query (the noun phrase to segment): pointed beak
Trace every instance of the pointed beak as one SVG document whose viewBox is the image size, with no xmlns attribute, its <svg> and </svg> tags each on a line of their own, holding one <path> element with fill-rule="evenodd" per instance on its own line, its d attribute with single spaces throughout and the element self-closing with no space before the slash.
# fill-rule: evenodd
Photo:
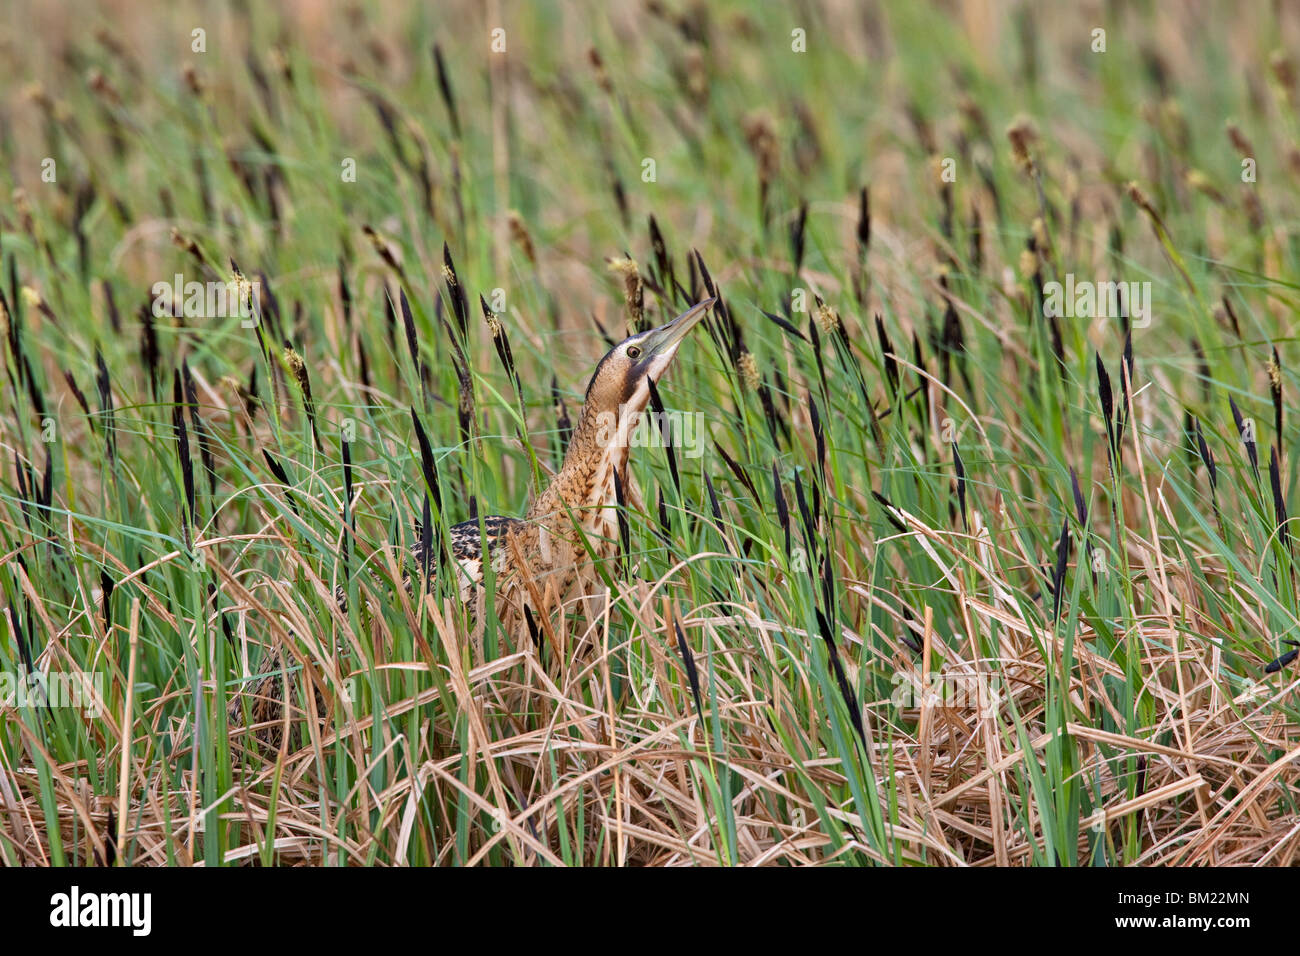
<svg viewBox="0 0 1300 956">
<path fill-rule="evenodd" d="M 716 301 L 716 297 L 711 297 L 694 306 L 670 322 L 649 332 L 643 342 L 645 357 L 642 364 L 648 371 L 652 379 L 657 380 L 672 359 L 679 345 L 689 331 L 702 319 L 707 311 Z"/>
</svg>

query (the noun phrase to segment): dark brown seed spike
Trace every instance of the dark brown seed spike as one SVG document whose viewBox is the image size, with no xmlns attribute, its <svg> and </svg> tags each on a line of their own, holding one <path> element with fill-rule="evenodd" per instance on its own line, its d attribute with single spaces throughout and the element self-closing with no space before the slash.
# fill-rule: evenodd
<svg viewBox="0 0 1300 956">
<path fill-rule="evenodd" d="M 457 106 L 440 46 L 435 43 L 433 47 L 433 51 L 440 93 L 448 113 L 452 128 L 453 134 L 458 140 L 461 136 L 461 129 Z"/>
<path fill-rule="evenodd" d="M 1251 465 L 1255 480 L 1258 484 L 1260 477 L 1258 465 L 1257 437 L 1248 433 L 1247 423 L 1234 399 L 1229 397 L 1230 408 L 1240 437 L 1247 450 L 1247 455 Z"/>
<path fill-rule="evenodd" d="M 1080 527 L 1083 528 L 1087 526 L 1088 510 L 1080 486 L 1077 473 L 1072 466 L 1070 472 L 1072 492 L 1076 509 L 1076 513 Z"/>
<path fill-rule="evenodd" d="M 1056 561 L 1051 584 L 1051 589 L 1053 597 L 1053 620 L 1059 619 L 1064 597 L 1064 584 L 1070 550 L 1068 519 L 1063 524 L 1056 552 Z"/>
<path fill-rule="evenodd" d="M 1288 512 L 1281 483 L 1279 458 L 1276 444 L 1270 448 L 1269 472 L 1279 541 L 1285 546 L 1289 548 Z"/>
<path fill-rule="evenodd" d="M 702 715 L 703 708 L 696 663 L 679 622 L 674 614 L 674 625 L 679 653 L 681 654 L 692 694 L 696 704 L 697 714 Z"/>
<path fill-rule="evenodd" d="M 1280 445 L 1283 438 L 1283 412 L 1282 369 L 1279 354 L 1275 345 L 1272 349 L 1271 362 L 1269 368 L 1270 394 L 1274 408 L 1275 441 Z"/>
<path fill-rule="evenodd" d="M 782 317 L 760 309 L 760 312 L 785 332 L 798 338 L 803 341 L 808 341 L 806 336 L 795 326 Z"/>
</svg>

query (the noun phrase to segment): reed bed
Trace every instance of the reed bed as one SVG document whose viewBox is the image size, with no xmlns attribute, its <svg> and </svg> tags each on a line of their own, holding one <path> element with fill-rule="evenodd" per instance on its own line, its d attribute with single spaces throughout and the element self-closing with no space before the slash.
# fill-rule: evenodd
<svg viewBox="0 0 1300 956">
<path fill-rule="evenodd" d="M 1016 3 L 608 4 L 48 4 L 23 1 L 0 13 L 0 278 L 5 386 L 0 397 L 0 674 L 0 860 L 7 865 L 1291 865 L 1299 848 L 1295 500 L 1300 141 L 1296 107 L 1300 16 L 1287 5 L 1088 6 L 1048 13 Z M 560 462 L 592 368 L 609 345 L 712 294 L 720 300 L 654 395 L 653 408 L 700 416 L 693 440 L 635 450 L 641 502 L 623 507 L 620 562 L 594 601 L 507 630 L 492 613 L 467 614 L 446 571 L 446 527 L 482 514 L 518 515 Z M 270 672 L 295 686 L 294 734 L 259 747 L 240 696 Z M 1058 307 L 1079 283 L 1125 283 L 1114 309 Z M 75 678 L 91 688 L 78 706 L 44 706 L 40 696 Z"/>
</svg>

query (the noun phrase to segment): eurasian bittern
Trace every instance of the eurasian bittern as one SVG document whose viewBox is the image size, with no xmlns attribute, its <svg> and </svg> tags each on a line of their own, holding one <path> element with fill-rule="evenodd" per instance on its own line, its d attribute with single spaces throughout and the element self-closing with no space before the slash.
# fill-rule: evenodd
<svg viewBox="0 0 1300 956">
<path fill-rule="evenodd" d="M 560 469 L 533 502 L 524 519 L 496 516 L 485 517 L 481 536 L 478 520 L 463 522 L 450 528 L 452 555 L 458 569 L 462 600 L 476 596 L 484 581 L 482 547 L 485 542 L 498 578 L 498 594 L 511 605 L 534 605 L 547 594 L 546 606 L 564 599 L 594 561 L 612 557 L 618 545 L 618 488 L 633 502 L 636 494 L 627 469 L 633 434 L 650 397 L 650 390 L 669 366 L 684 338 L 716 300 L 710 297 L 663 326 L 631 336 L 610 350 L 600 361 L 588 385 L 583 407 Z"/>
<path fill-rule="evenodd" d="M 702 318 L 715 299 L 709 297 L 664 326 L 633 335 L 609 350 L 598 364 L 586 390 L 584 404 L 559 471 L 535 499 L 523 519 L 492 515 L 460 523 L 449 528 L 451 554 L 456 567 L 462 602 L 480 605 L 485 575 L 483 552 L 485 545 L 496 577 L 497 614 L 503 621 L 516 622 L 526 607 L 538 617 L 573 597 L 574 586 L 589 581 L 596 562 L 612 558 L 619 545 L 618 514 L 620 487 L 627 503 L 638 500 L 627 467 L 634 432 L 650 398 L 651 388 L 665 373 L 685 336 Z M 263 727 L 257 734 L 264 744 L 278 747 L 283 720 L 281 702 L 287 677 L 274 673 L 257 682 L 251 713 Z M 324 701 L 316 690 L 317 712 L 324 714 Z"/>
</svg>

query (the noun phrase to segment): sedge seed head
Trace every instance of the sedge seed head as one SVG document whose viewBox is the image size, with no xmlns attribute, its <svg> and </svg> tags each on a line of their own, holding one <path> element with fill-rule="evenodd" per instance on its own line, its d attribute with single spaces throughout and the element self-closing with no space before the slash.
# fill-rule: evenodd
<svg viewBox="0 0 1300 956">
<path fill-rule="evenodd" d="M 747 350 L 740 354 L 737 365 L 746 388 L 752 391 L 756 391 L 760 385 L 761 377 L 757 361 L 753 354 Z"/>
<path fill-rule="evenodd" d="M 1032 168 L 1033 162 L 1030 148 L 1037 139 L 1037 131 L 1031 120 L 1025 116 L 1020 116 L 1013 121 L 1006 131 L 1016 161 L 1027 170 Z"/>
<path fill-rule="evenodd" d="M 1020 275 L 1027 279 L 1032 277 L 1038 270 L 1038 257 L 1032 250 L 1025 249 L 1020 252 L 1018 266 Z"/>
<path fill-rule="evenodd" d="M 1031 225 L 1031 229 L 1035 242 L 1036 248 L 1046 250 L 1048 246 L 1048 239 L 1045 222 L 1041 217 L 1035 217 Z"/>
</svg>

